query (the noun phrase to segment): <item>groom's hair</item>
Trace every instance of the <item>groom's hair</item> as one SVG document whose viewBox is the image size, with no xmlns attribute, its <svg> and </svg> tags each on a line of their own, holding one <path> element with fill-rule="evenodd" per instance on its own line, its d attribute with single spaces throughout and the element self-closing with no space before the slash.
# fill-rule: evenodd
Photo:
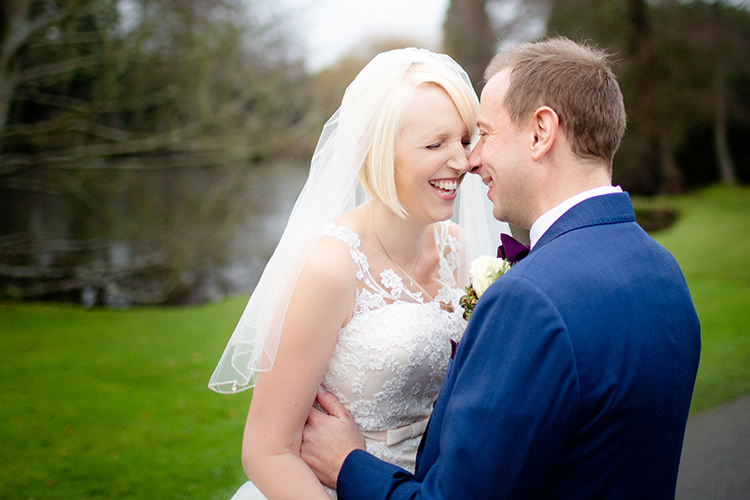
<svg viewBox="0 0 750 500">
<path fill-rule="evenodd" d="M 537 42 L 520 44 L 500 53 L 493 58 L 485 72 L 485 81 L 489 81 L 494 75 L 507 68 L 511 68 L 510 83 L 503 104 L 515 126 L 520 128 L 540 106 L 548 106 L 558 114 L 560 125 L 574 153 L 580 157 L 604 159 L 611 168 L 614 155 L 618 148 L 626 126 L 626 115 L 622 94 L 605 52 L 584 43 L 578 44 L 562 36 Z"/>
</svg>

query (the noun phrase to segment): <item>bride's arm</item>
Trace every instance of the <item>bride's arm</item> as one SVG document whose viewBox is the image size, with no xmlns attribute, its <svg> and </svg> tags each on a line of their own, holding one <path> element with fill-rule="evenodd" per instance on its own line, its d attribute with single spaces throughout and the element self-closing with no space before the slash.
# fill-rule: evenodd
<svg viewBox="0 0 750 500">
<path fill-rule="evenodd" d="M 303 427 L 329 361 L 340 329 L 352 316 L 356 289 L 356 269 L 345 242 L 323 237 L 300 274 L 289 304 L 274 365 L 270 371 L 259 374 L 252 398 L 244 433 L 242 457 L 245 471 L 256 486 L 270 499 L 330 499 L 314 474 L 299 457 Z"/>
</svg>

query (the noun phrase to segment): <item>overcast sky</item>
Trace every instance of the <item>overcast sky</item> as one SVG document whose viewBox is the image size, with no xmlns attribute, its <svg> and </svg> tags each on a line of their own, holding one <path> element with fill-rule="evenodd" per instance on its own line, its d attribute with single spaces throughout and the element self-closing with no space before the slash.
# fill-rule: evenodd
<svg viewBox="0 0 750 500">
<path fill-rule="evenodd" d="M 333 63 L 359 42 L 375 38 L 405 37 L 422 47 L 436 49 L 440 41 L 443 22 L 448 5 L 448 0 L 278 0 L 279 4 L 289 9 L 293 31 L 300 39 L 303 48 L 309 52 L 307 58 L 310 69 L 319 70 Z"/>
</svg>

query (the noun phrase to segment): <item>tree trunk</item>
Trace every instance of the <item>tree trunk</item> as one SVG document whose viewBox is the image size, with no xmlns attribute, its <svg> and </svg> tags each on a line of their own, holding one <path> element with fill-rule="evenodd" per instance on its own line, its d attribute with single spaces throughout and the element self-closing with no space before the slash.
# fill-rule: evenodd
<svg viewBox="0 0 750 500">
<path fill-rule="evenodd" d="M 738 182 L 730 152 L 728 143 L 727 110 L 726 95 L 725 91 L 722 71 L 719 71 L 715 81 L 715 102 L 714 125 L 714 138 L 716 157 L 719 168 L 721 182 L 726 185 L 736 185 Z"/>
<path fill-rule="evenodd" d="M 30 22 L 29 18 L 30 0 L 3 0 L 0 10 L 0 23 L 3 23 L 0 27 L 0 133 L 4 130 L 7 123 L 10 107 L 18 80 L 19 61 L 18 51 L 28 35 Z"/>
<path fill-rule="evenodd" d="M 455 59 L 465 69 L 478 92 L 483 85 L 484 69 L 496 52 L 497 38 L 494 33 L 486 8 L 486 0 L 451 0 L 443 29 L 444 50 Z"/>
<path fill-rule="evenodd" d="M 659 181 L 660 174 L 664 169 L 660 164 L 662 158 L 660 137 L 657 131 L 659 127 L 655 111 L 656 88 L 655 71 L 656 62 L 653 53 L 651 31 L 649 25 L 645 0 L 628 0 L 629 44 L 629 54 L 631 70 L 633 73 L 636 115 L 631 119 L 644 144 L 639 164 L 646 170 L 645 177 L 656 181 L 647 189 L 658 192 L 661 188 Z"/>
<path fill-rule="evenodd" d="M 661 167 L 660 193 L 672 194 L 681 193 L 684 187 L 684 182 L 682 174 L 676 164 L 672 152 L 671 142 L 665 133 L 662 133 L 659 140 L 661 159 L 660 163 Z"/>
<path fill-rule="evenodd" d="M 17 76 L 13 71 L 5 71 L 0 68 L 0 133 L 5 130 L 10 110 L 10 105 L 15 91 Z"/>
</svg>

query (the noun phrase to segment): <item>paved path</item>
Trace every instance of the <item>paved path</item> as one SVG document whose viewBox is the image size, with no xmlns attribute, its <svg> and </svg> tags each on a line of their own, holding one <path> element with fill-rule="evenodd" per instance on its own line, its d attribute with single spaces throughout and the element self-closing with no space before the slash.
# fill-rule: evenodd
<svg viewBox="0 0 750 500">
<path fill-rule="evenodd" d="M 736 400 L 690 417 L 688 421 L 677 487 L 676 500 L 750 500 L 750 394 Z"/>
</svg>

